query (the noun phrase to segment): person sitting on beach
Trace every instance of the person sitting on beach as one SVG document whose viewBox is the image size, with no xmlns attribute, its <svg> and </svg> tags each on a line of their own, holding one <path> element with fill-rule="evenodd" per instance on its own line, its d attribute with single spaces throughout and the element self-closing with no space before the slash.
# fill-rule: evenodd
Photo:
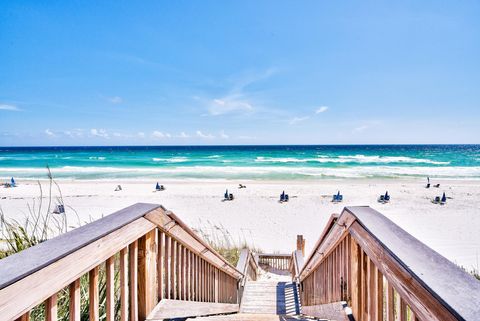
<svg viewBox="0 0 480 321">
<path fill-rule="evenodd" d="M 240 184 L 239 185 L 239 189 L 246 188 L 246 185 Z"/>
<path fill-rule="evenodd" d="M 116 186 L 115 191 L 121 191 L 122 189 L 121 185 L 117 185 L 117 188 Z"/>
<path fill-rule="evenodd" d="M 157 181 L 155 189 L 157 191 L 161 191 L 165 190 L 165 188 L 162 184 L 161 186 Z"/>
</svg>

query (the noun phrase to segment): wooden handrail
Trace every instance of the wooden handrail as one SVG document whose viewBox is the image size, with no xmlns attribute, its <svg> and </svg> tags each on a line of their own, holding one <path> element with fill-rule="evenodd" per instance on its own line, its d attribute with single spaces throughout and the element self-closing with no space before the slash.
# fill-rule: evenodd
<svg viewBox="0 0 480 321">
<path fill-rule="evenodd" d="M 383 310 L 387 310 L 387 320 L 393 320 L 395 310 L 402 321 L 407 315 L 414 315 L 413 320 L 477 320 L 480 303 L 480 282 L 436 252 L 431 249 L 376 211 L 368 207 L 346 207 L 340 216 L 332 216 L 320 238 L 298 275 L 301 285 L 302 304 L 304 311 L 314 313 L 316 306 L 346 299 L 352 307 L 354 317 L 357 321 L 378 319 L 383 321 Z M 394 307 L 394 301 L 400 305 Z"/>
<path fill-rule="evenodd" d="M 4 259 L 0 260 L 0 320 L 28 319 L 29 312 L 43 302 L 47 320 L 55 320 L 57 311 L 57 294 L 67 286 L 70 299 L 70 320 L 79 320 L 80 316 L 81 276 L 88 274 L 88 296 L 90 320 L 97 321 L 99 317 L 99 269 L 105 270 L 106 308 L 107 320 L 115 320 L 115 310 L 114 281 L 115 269 L 119 267 L 120 305 L 120 320 L 144 320 L 159 300 L 166 299 L 187 300 L 205 302 L 238 303 L 239 296 L 238 284 L 244 275 L 234 267 L 189 228 L 176 216 L 159 205 L 139 203 L 129 207 Z"/>
<path fill-rule="evenodd" d="M 244 276 L 242 280 L 241 285 L 243 286 L 248 279 L 253 281 L 257 280 L 258 272 L 259 267 L 254 255 L 249 249 L 245 248 L 241 250 L 238 262 L 236 268 L 243 273 Z"/>
<path fill-rule="evenodd" d="M 71 231 L 27 249 L 19 253 L 12 255 L 0 260 L 0 290 L 25 277 L 49 265 L 91 243 L 134 221 L 139 218 L 143 217 L 147 213 L 160 207 L 160 205 L 139 203 L 123 209 L 93 222 L 77 228 Z"/>
</svg>

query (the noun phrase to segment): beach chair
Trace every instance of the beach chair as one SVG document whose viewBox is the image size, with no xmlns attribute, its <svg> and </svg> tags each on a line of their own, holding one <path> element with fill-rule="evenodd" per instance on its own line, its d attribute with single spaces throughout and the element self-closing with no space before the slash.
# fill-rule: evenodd
<svg viewBox="0 0 480 321">
<path fill-rule="evenodd" d="M 340 194 L 340 191 L 338 191 L 336 195 L 333 195 L 333 197 L 332 202 L 336 203 L 344 201 L 343 200 L 343 195 Z"/>
<path fill-rule="evenodd" d="M 435 184 L 434 187 L 436 188 L 440 188 L 440 184 Z"/>
<path fill-rule="evenodd" d="M 430 183 L 427 183 L 426 188 L 430 188 Z"/>
<path fill-rule="evenodd" d="M 289 201 L 289 195 L 287 194 L 285 194 L 284 201 L 287 202 Z"/>
<path fill-rule="evenodd" d="M 433 199 L 435 200 L 432 200 L 432 203 L 436 204 L 440 203 L 441 198 L 438 196 Z"/>
<path fill-rule="evenodd" d="M 233 193 L 230 193 L 229 196 L 229 198 L 227 198 L 231 201 L 234 200 L 234 196 Z"/>
<path fill-rule="evenodd" d="M 246 186 L 242 184 L 239 184 L 239 189 L 246 188 Z"/>
<path fill-rule="evenodd" d="M 60 204 L 58 205 L 56 205 L 53 211 L 54 214 L 61 214 L 65 213 L 65 210 L 64 205 Z"/>
<path fill-rule="evenodd" d="M 443 195 L 440 201 L 440 205 L 442 205 L 446 204 L 446 200 L 447 201 L 445 193 L 443 193 Z"/>
<path fill-rule="evenodd" d="M 384 195 L 380 195 L 377 201 L 380 203 L 384 203 L 385 201 Z"/>
<path fill-rule="evenodd" d="M 384 202 L 386 202 L 386 203 L 390 201 L 390 194 L 389 196 L 388 192 L 387 190 L 384 196 Z"/>
</svg>

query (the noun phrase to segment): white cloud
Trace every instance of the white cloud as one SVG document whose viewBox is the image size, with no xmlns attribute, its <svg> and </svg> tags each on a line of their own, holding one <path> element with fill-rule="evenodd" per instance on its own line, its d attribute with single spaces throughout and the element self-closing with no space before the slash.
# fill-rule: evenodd
<svg viewBox="0 0 480 321">
<path fill-rule="evenodd" d="M 222 115 L 230 113 L 235 113 L 250 112 L 254 109 L 251 103 L 240 95 L 237 94 L 211 100 L 208 105 L 208 110 L 209 114 L 215 116 Z"/>
<path fill-rule="evenodd" d="M 303 116 L 305 117 L 296 117 L 292 118 L 289 122 L 290 125 L 294 125 L 300 122 L 302 122 L 309 119 L 311 117 L 307 116 Z"/>
<path fill-rule="evenodd" d="M 105 138 L 105 139 L 109 139 L 109 136 L 106 130 L 104 129 L 98 129 L 92 128 L 90 131 L 91 136 Z"/>
<path fill-rule="evenodd" d="M 162 139 L 166 137 L 166 136 L 163 132 L 159 131 L 153 131 L 151 135 L 153 138 Z"/>
<path fill-rule="evenodd" d="M 223 130 L 220 132 L 220 137 L 223 139 L 228 139 L 229 138 L 229 134 L 228 136 Z"/>
<path fill-rule="evenodd" d="M 206 133 L 206 134 L 199 130 L 197 130 L 196 133 L 198 137 L 205 139 L 211 139 L 215 138 L 212 134 Z"/>
<path fill-rule="evenodd" d="M 182 132 L 177 136 L 180 138 L 189 138 L 190 136 L 184 132 Z"/>
<path fill-rule="evenodd" d="M 46 135 L 50 137 L 56 137 L 56 134 L 52 131 L 50 129 L 46 129 L 45 132 Z"/>
<path fill-rule="evenodd" d="M 20 111 L 20 110 L 17 106 L 5 104 L 0 104 L 0 110 L 15 111 Z"/>
<path fill-rule="evenodd" d="M 353 129 L 353 132 L 362 132 L 369 128 L 369 126 L 367 125 L 364 125 L 357 127 Z"/>
<path fill-rule="evenodd" d="M 83 137 L 83 130 L 81 129 L 75 129 L 71 130 L 67 130 L 63 131 L 63 134 L 70 137 L 71 138 L 76 138 Z"/>
<path fill-rule="evenodd" d="M 121 97 L 117 96 L 112 96 L 114 97 L 108 97 L 107 99 L 110 103 L 115 104 L 119 104 L 123 102 L 123 99 Z"/>
<path fill-rule="evenodd" d="M 137 137 L 141 138 L 145 138 L 145 133 L 143 132 L 138 132 L 137 135 Z"/>
<path fill-rule="evenodd" d="M 320 106 L 320 107 L 316 109 L 315 113 L 317 114 L 322 113 L 328 110 L 330 108 L 327 106 Z"/>
</svg>

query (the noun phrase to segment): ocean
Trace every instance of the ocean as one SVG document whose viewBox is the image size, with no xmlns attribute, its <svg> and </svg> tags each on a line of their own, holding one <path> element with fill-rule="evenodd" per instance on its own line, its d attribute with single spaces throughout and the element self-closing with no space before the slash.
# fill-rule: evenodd
<svg viewBox="0 0 480 321">
<path fill-rule="evenodd" d="M 56 179 L 96 179 L 103 180 L 120 179 L 140 180 L 153 179 L 157 180 L 166 179 L 214 180 L 233 179 L 258 180 L 318 180 L 326 178 L 378 178 L 429 177 L 463 179 L 480 179 L 480 145 L 383 145 L 303 146 L 143 146 L 91 147 L 0 147 L 0 176 L 2 180 L 12 177 L 23 179 L 47 179 L 47 165 Z"/>
</svg>

